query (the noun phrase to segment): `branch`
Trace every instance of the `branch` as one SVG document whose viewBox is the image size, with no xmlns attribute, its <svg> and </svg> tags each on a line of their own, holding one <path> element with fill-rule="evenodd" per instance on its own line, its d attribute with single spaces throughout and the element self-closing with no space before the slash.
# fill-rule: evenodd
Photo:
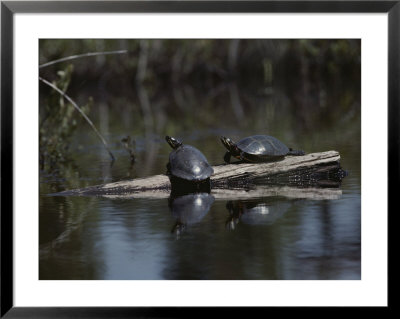
<svg viewBox="0 0 400 319">
<path fill-rule="evenodd" d="M 77 55 L 74 55 L 62 58 L 55 60 L 39 65 L 39 68 L 43 68 L 54 64 L 63 62 L 67 61 L 84 57 L 96 56 L 101 55 L 119 54 L 123 54 L 128 53 L 128 50 L 120 50 L 118 51 L 114 51 L 94 52 Z"/>
</svg>

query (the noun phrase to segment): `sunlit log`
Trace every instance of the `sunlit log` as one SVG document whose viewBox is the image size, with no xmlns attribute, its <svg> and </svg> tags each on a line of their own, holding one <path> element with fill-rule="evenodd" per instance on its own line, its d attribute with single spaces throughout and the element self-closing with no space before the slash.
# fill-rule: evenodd
<svg viewBox="0 0 400 319">
<path fill-rule="evenodd" d="M 244 198 L 249 197 L 270 196 L 282 194 L 289 197 L 312 198 L 318 192 L 310 190 L 317 185 L 333 188 L 337 187 L 337 179 L 331 183 L 329 176 L 330 172 L 339 168 L 340 154 L 336 151 L 307 154 L 303 156 L 287 156 L 284 160 L 267 163 L 256 163 L 224 164 L 213 166 L 214 172 L 210 179 L 211 185 L 211 193 L 218 198 L 231 197 L 239 197 Z M 127 180 L 60 192 L 54 195 L 71 196 L 94 196 L 148 198 L 159 198 L 168 197 L 171 191 L 171 185 L 170 178 L 164 174 L 142 178 Z M 320 195 L 327 198 L 340 196 L 339 192 L 331 192 L 327 193 L 319 190 Z M 303 189 L 295 186 L 309 186 L 307 191 Z"/>
</svg>

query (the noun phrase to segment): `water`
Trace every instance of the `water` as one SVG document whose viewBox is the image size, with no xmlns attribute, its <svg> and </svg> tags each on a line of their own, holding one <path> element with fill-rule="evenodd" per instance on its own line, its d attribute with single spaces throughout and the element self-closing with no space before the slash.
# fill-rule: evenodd
<svg viewBox="0 0 400 319">
<path fill-rule="evenodd" d="M 94 280 L 315 280 L 361 280 L 361 126 L 360 71 L 359 57 L 360 43 L 355 40 L 341 41 L 305 41 L 292 45 L 282 40 L 274 47 L 274 41 L 245 41 L 239 43 L 239 71 L 248 74 L 234 79 L 224 79 L 224 73 L 214 71 L 225 67 L 224 48 L 233 49 L 228 40 L 221 40 L 209 50 L 195 51 L 208 41 L 191 44 L 190 40 L 174 43 L 155 40 L 148 46 L 147 84 L 141 86 L 134 82 L 136 55 L 117 60 L 112 58 L 92 60 L 76 60 L 68 93 L 82 106 L 91 95 L 95 99 L 89 116 L 107 140 L 116 160 L 112 165 L 108 154 L 87 123 L 80 121 L 72 136 L 68 161 L 40 171 L 39 248 L 39 279 Z M 129 197 L 122 198 L 55 196 L 48 195 L 56 192 L 165 173 L 170 147 L 164 140 L 165 135 L 173 136 L 200 149 L 212 165 L 222 164 L 225 150 L 218 137 L 223 135 L 235 140 L 254 134 L 266 134 L 274 136 L 289 146 L 309 153 L 336 150 L 341 154 L 340 164 L 348 174 L 338 187 L 318 189 L 296 188 L 287 191 L 279 190 L 272 196 L 247 198 L 236 195 L 221 197 L 213 193 L 174 199 Z M 109 40 L 112 45 L 130 45 L 133 52 L 144 54 L 143 43 Z M 135 164 L 120 140 L 129 135 L 135 142 L 130 146 L 135 155 Z M 43 47 L 43 57 L 57 47 L 49 39 Z M 53 78 L 57 70 L 49 68 L 41 71 L 44 78 Z M 48 92 L 41 86 L 41 109 Z M 216 47 L 221 47 L 220 55 L 209 57 Z M 210 67 L 203 72 L 201 60 Z M 186 50 L 195 49 L 185 60 Z M 108 51 L 122 48 L 107 45 Z M 168 69 L 170 61 L 175 75 Z M 73 40 L 74 45 L 87 43 Z"/>
<path fill-rule="evenodd" d="M 52 224 L 52 234 L 58 238 L 51 245 L 41 244 L 40 279 L 360 279 L 360 203 L 356 196 L 345 193 L 340 200 L 332 201 L 286 200 L 279 204 L 270 205 L 268 215 L 263 215 L 258 212 L 249 212 L 236 222 L 234 228 L 229 226 L 230 216 L 226 201 L 215 201 L 207 213 L 186 226 L 179 235 L 173 231 L 177 221 L 166 200 L 115 200 L 101 199 L 81 200 L 80 210 L 71 209 L 71 214 L 80 216 L 68 216 L 69 207 L 73 208 L 75 199 L 63 198 L 51 212 L 41 214 L 41 228 L 45 227 L 42 220 L 63 219 L 64 223 Z M 42 206 L 47 201 L 42 199 Z M 52 216 L 56 211 L 58 216 Z"/>
<path fill-rule="evenodd" d="M 306 152 L 337 149 L 342 155 L 341 165 L 350 174 L 343 180 L 339 189 L 325 190 L 342 193 L 335 199 L 288 198 L 284 196 L 245 199 L 191 198 L 181 204 L 171 203 L 168 198 L 156 199 L 127 198 L 121 199 L 111 199 L 98 197 L 53 197 L 46 194 L 62 190 L 151 175 L 165 172 L 170 149 L 160 134 L 147 139 L 136 136 L 136 163 L 131 165 L 128 154 L 117 142 L 124 134 L 107 135 L 108 140 L 115 141 L 112 148 L 118 160 L 111 166 L 108 156 L 89 129 L 79 130 L 75 138 L 73 165 L 65 167 L 62 174 L 41 174 L 40 217 L 40 279 L 208 279 L 212 280 L 259 279 L 361 279 L 361 265 L 360 150 L 358 146 L 357 129 L 352 139 L 338 135 L 340 128 L 332 127 L 324 134 L 334 137 L 330 140 L 308 139 L 305 144 L 314 146 Z M 223 129 L 198 130 L 180 132 L 179 137 L 185 137 L 185 142 L 200 148 L 212 164 L 221 163 L 225 151 L 217 136 Z M 232 126 L 229 134 L 245 136 L 253 132 L 240 132 Z M 207 201 L 196 211 L 196 201 Z"/>
</svg>

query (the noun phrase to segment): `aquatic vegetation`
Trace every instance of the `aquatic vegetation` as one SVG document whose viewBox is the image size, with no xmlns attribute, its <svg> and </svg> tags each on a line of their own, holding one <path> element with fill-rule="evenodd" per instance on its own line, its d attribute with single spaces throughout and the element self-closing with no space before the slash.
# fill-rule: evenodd
<svg viewBox="0 0 400 319">
<path fill-rule="evenodd" d="M 39 127 L 39 161 L 41 170 L 50 170 L 55 168 L 61 163 L 68 161 L 68 151 L 71 137 L 73 133 L 82 119 L 80 115 L 75 111 L 75 107 L 56 91 L 51 89 L 45 96 L 40 98 Z M 53 85 L 63 92 L 66 92 L 70 84 L 73 71 L 73 65 L 71 64 L 65 68 L 57 72 L 57 79 L 53 81 Z M 80 107 L 84 114 L 88 114 L 93 101 L 90 97 L 86 103 Z"/>
</svg>

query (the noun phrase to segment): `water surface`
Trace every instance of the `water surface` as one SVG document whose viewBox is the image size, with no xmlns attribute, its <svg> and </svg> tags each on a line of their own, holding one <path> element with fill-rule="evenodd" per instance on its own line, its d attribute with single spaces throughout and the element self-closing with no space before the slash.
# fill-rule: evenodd
<svg viewBox="0 0 400 319">
<path fill-rule="evenodd" d="M 108 153 L 87 124 L 82 121 L 74 132 L 69 150 L 70 158 L 52 170 L 40 170 L 39 219 L 39 279 L 63 279 L 202 280 L 295 280 L 310 279 L 314 280 L 361 279 L 361 149 L 360 84 L 346 73 L 328 76 L 321 71 L 316 79 L 309 74 L 279 70 L 283 73 L 281 81 L 263 80 L 254 87 L 254 81 L 225 81 L 219 83 L 180 83 L 164 90 L 151 84 L 140 86 L 130 83 L 127 70 L 122 70 L 126 78 L 113 77 L 112 81 L 90 79 L 87 67 L 82 66 L 86 61 L 76 62 L 76 75 L 68 92 L 80 102 L 94 95 L 90 117 L 108 141 L 116 160 L 112 165 Z M 218 137 L 223 135 L 235 140 L 254 134 L 268 134 L 276 137 L 292 148 L 301 149 L 308 153 L 336 150 L 341 154 L 340 164 L 348 173 L 339 186 L 330 190 L 339 196 L 314 197 L 277 195 L 248 199 L 235 197 L 223 199 L 209 195 L 177 199 L 111 198 L 99 197 L 47 196 L 60 191 L 165 173 L 170 148 L 163 137 L 170 135 L 200 149 L 212 165 L 222 164 L 225 150 Z M 136 159 L 133 164 L 121 140 L 128 135 L 134 140 L 132 147 Z M 350 62 L 335 60 L 326 64 L 327 69 L 338 66 L 346 68 Z M 297 65 L 284 64 L 288 69 Z M 310 71 L 316 65 L 308 65 Z M 122 92 L 116 89 L 120 84 Z"/>
<path fill-rule="evenodd" d="M 208 205 L 207 210 L 186 221 L 182 231 L 174 231 L 179 218 L 177 212 L 172 209 L 169 199 L 144 199 L 138 198 L 112 199 L 97 197 L 54 197 L 45 195 L 56 191 L 157 174 L 165 173 L 169 150 L 162 136 L 154 136 L 151 140 L 141 141 L 139 136 L 136 148 L 138 159 L 132 167 L 127 153 L 115 143 L 116 162 L 112 166 L 101 145 L 87 131 L 76 135 L 79 142 L 75 151 L 75 167 L 70 168 L 71 180 L 54 175 L 41 175 L 40 214 L 40 279 L 360 279 L 360 218 L 360 153 L 357 143 L 350 139 L 343 141 L 329 141 L 329 147 L 315 141 L 306 141 L 305 145 L 315 145 L 306 152 L 333 149 L 338 150 L 342 155 L 341 166 L 350 173 L 342 182 L 338 190 L 343 194 L 337 199 L 323 199 L 287 198 L 282 196 L 240 200 L 233 198 L 227 200 L 215 199 Z M 200 148 L 212 164 L 220 164 L 225 151 L 215 132 L 211 130 L 203 132 L 180 133 L 178 137 L 185 137 L 185 142 Z M 148 149 L 146 143 L 150 143 L 153 155 L 145 154 Z M 117 140 L 119 136 L 110 136 L 110 140 Z M 90 149 L 81 149 L 80 142 Z M 338 134 L 333 127 L 331 136 Z"/>
</svg>

